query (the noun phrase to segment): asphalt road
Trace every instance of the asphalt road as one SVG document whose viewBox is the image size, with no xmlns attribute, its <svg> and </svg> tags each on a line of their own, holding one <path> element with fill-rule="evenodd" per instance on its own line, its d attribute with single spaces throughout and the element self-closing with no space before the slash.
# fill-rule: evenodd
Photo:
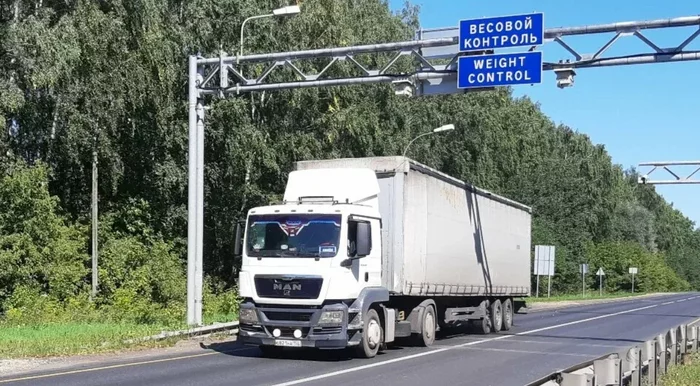
<svg viewBox="0 0 700 386">
<path fill-rule="evenodd" d="M 345 385 L 380 385 L 471 384 L 501 386 L 525 384 L 558 370 L 636 345 L 680 324 L 692 322 L 700 318 L 700 294 L 690 293 L 552 310 L 516 316 L 514 329 L 506 333 L 485 336 L 462 333 L 440 339 L 432 348 L 405 347 L 391 349 L 371 360 L 352 359 L 340 352 L 292 352 L 280 359 L 263 359 L 257 348 L 241 346 L 234 342 L 217 344 L 185 355 L 152 357 L 145 361 L 117 361 L 51 372 L 40 372 L 11 377 L 0 378 L 0 385 L 96 385 L 271 385 L 275 386 L 340 384 Z"/>
</svg>

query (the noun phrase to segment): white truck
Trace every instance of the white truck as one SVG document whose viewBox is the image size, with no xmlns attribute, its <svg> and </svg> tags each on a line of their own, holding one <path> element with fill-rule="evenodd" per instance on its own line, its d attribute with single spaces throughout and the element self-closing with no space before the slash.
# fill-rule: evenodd
<svg viewBox="0 0 700 386">
<path fill-rule="evenodd" d="M 302 161 L 289 176 L 282 203 L 250 209 L 243 233 L 239 227 L 235 253 L 243 260 L 238 283 L 241 298 L 238 339 L 246 345 L 259 345 L 265 355 L 275 355 L 284 347 L 310 347 L 324 349 L 355 348 L 359 356 L 370 358 L 397 338 L 408 338 L 423 346 L 432 345 L 438 329 L 465 322 L 475 323 L 483 334 L 511 329 L 516 306 L 525 306 L 522 298 L 530 296 L 531 208 L 475 187 L 409 159 L 401 157 L 372 157 L 368 158 Z"/>
</svg>

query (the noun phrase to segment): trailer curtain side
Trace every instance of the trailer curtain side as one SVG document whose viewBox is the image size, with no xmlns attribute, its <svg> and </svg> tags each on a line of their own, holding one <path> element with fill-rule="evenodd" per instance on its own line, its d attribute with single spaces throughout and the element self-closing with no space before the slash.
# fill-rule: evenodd
<svg viewBox="0 0 700 386">
<path fill-rule="evenodd" d="M 409 159 L 401 157 L 370 157 L 365 158 L 306 161 L 296 163 L 297 170 L 323 168 L 369 168 L 375 171 L 380 185 L 379 210 L 382 216 L 382 281 L 384 286 L 396 295 L 431 296 L 530 296 L 531 244 L 531 209 L 524 205 L 475 187 Z"/>
</svg>

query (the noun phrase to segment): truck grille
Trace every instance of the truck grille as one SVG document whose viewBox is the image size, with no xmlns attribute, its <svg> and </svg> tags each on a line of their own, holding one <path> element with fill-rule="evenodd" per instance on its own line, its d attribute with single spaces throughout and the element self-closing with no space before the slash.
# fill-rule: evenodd
<svg viewBox="0 0 700 386">
<path fill-rule="evenodd" d="M 279 298 L 302 299 L 314 299 L 318 298 L 323 282 L 322 277 L 311 277 L 305 276 L 301 277 L 275 276 L 256 276 L 254 279 L 256 291 L 258 296 L 264 298 Z"/>
<path fill-rule="evenodd" d="M 268 320 L 273 321 L 285 321 L 308 322 L 311 320 L 313 313 L 301 312 L 296 312 L 274 311 L 263 311 Z"/>
</svg>

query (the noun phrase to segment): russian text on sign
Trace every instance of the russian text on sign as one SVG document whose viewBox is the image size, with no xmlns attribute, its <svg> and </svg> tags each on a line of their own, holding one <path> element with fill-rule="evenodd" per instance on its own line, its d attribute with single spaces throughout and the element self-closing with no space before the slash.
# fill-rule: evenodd
<svg viewBox="0 0 700 386">
<path fill-rule="evenodd" d="M 460 50 L 465 51 L 482 49 L 483 48 L 502 48 L 529 45 L 538 45 L 543 43 L 544 35 L 543 13 L 535 13 L 533 14 L 466 20 L 460 21 Z"/>
</svg>

